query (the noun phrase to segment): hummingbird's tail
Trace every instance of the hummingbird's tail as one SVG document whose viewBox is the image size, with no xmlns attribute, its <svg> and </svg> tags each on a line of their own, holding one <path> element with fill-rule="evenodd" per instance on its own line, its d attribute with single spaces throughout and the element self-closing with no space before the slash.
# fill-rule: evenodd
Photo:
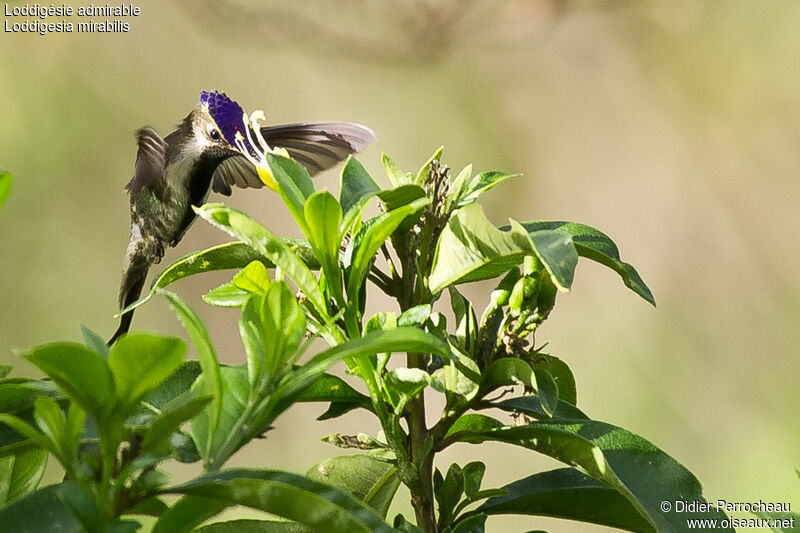
<svg viewBox="0 0 800 533">
<path fill-rule="evenodd" d="M 119 301 L 121 311 L 138 300 L 146 280 L 150 264 L 147 262 L 136 261 L 126 265 L 121 284 Z M 120 325 L 114 334 L 108 342 L 108 346 L 112 346 L 117 339 L 123 334 L 127 333 L 130 327 L 134 311 L 131 310 L 121 316 Z"/>
</svg>

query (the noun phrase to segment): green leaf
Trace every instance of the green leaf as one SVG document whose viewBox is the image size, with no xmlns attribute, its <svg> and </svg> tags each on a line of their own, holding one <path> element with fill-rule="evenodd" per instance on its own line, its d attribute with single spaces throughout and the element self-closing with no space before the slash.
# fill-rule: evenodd
<svg viewBox="0 0 800 533">
<path fill-rule="evenodd" d="M 308 237 L 317 258 L 322 266 L 328 286 L 333 296 L 340 305 L 344 305 L 342 289 L 342 276 L 339 264 L 339 253 L 341 241 L 340 226 L 342 222 L 342 207 L 334 197 L 327 191 L 320 191 L 309 196 L 304 207 L 305 218 L 308 228 Z"/>
<path fill-rule="evenodd" d="M 227 471 L 203 475 L 187 483 L 166 490 L 167 493 L 193 495 L 215 500 L 223 505 L 241 505 L 264 511 L 302 523 L 321 533 L 359 532 L 392 533 L 392 529 L 371 509 L 351 496 L 327 485 L 296 474 L 272 470 L 231 469 Z M 190 529 L 192 525 L 172 520 L 171 528 L 154 529 L 154 533 L 181 533 Z"/>
<path fill-rule="evenodd" d="M 7 414 L 0 414 L 0 423 L 5 425 L 12 429 L 15 434 L 21 435 L 25 440 L 15 439 L 13 443 L 3 446 L 0 450 L 1 452 L 0 457 L 6 457 L 15 455 L 39 448 L 47 450 L 55 455 L 58 454 L 58 450 L 53 443 L 48 438 L 38 431 L 28 422 L 16 416 Z"/>
<path fill-rule="evenodd" d="M 535 254 L 545 267 L 554 283 L 562 290 L 567 291 L 571 285 L 577 258 L 577 253 L 569 237 L 562 232 L 546 231 L 529 232 L 513 221 L 509 232 L 496 228 L 488 221 L 479 205 L 471 204 L 455 212 L 448 222 L 438 242 L 430 279 L 431 290 L 435 293 L 452 284 L 463 283 L 498 277 L 521 263 L 526 255 Z"/>
<path fill-rule="evenodd" d="M 546 516 L 575 520 L 602 525 L 627 531 L 648 532 L 656 532 L 653 527 L 624 496 L 612 488 L 572 468 L 563 468 L 555 470 L 537 473 L 502 487 L 508 494 L 490 499 L 475 510 L 489 515 L 512 514 Z"/>
<path fill-rule="evenodd" d="M 203 380 L 203 387 L 200 392 L 213 398 L 208 408 L 210 429 L 212 433 L 216 430 L 221 415 L 223 390 L 222 385 L 220 366 L 208 332 L 200 319 L 194 311 L 174 293 L 161 289 L 159 291 L 167 300 L 183 324 L 193 344 L 202 370 Z"/>
<path fill-rule="evenodd" d="M 355 252 L 348 279 L 347 288 L 347 294 L 355 304 L 355 309 L 359 308 L 357 302 L 360 290 L 376 252 L 406 217 L 415 213 L 431 202 L 429 198 L 421 198 L 408 204 L 378 216 L 378 221 L 369 227 Z"/>
<path fill-rule="evenodd" d="M 529 364 L 523 360 L 511 357 L 504 357 L 494 361 L 484 370 L 481 385 L 482 389 L 488 391 L 501 386 L 516 385 L 521 385 L 528 389 L 537 390 L 537 383 L 534 374 Z"/>
<path fill-rule="evenodd" d="M 162 513 L 159 519 L 153 526 L 152 533 L 187 533 L 206 520 L 216 515 L 230 505 L 215 497 L 206 497 L 193 494 L 189 494 L 180 499 L 171 507 Z"/>
<path fill-rule="evenodd" d="M 476 342 L 478 325 L 477 320 L 472 303 L 459 293 L 456 288 L 450 285 L 449 290 L 451 305 L 455 316 L 456 324 L 456 328 L 455 335 L 467 353 L 472 353 L 474 347 Z"/>
<path fill-rule="evenodd" d="M 445 394 L 447 399 L 447 406 L 451 407 L 468 402 L 479 392 L 479 385 L 475 380 L 480 380 L 480 370 L 472 360 L 460 353 L 454 348 L 452 352 L 453 359 L 447 363 L 433 374 L 431 384 L 433 389 Z"/>
<path fill-rule="evenodd" d="M 259 313 L 263 335 L 264 370 L 267 381 L 284 372 L 286 363 L 295 353 L 304 337 L 306 330 L 306 321 L 305 314 L 296 298 L 285 282 L 277 282 L 272 285 L 264 298 L 256 300 L 261 305 Z"/>
<path fill-rule="evenodd" d="M 309 268 L 287 244 L 262 226 L 243 213 L 220 204 L 207 204 L 196 210 L 199 216 L 207 220 L 214 225 L 245 242 L 282 269 L 304 293 L 310 302 L 321 316 L 328 316 L 325 301 L 316 279 Z"/>
<path fill-rule="evenodd" d="M 522 262 L 525 255 L 532 253 L 530 242 L 526 232 L 520 233 L 518 231 L 502 232 L 495 228 L 485 217 L 479 205 L 473 204 L 456 211 L 450 218 L 438 241 L 431 273 L 429 280 L 431 290 L 434 294 L 453 284 L 493 278 L 505 273 Z"/>
<path fill-rule="evenodd" d="M 531 416 L 537 419 L 547 419 L 551 418 L 568 419 L 588 419 L 588 417 L 575 406 L 560 399 L 552 416 L 542 407 L 540 396 L 530 395 L 526 395 L 514 398 L 509 398 L 498 402 L 488 403 L 484 407 L 499 408 L 511 412 L 518 411 Z"/>
<path fill-rule="evenodd" d="M 380 191 L 377 195 L 387 212 L 402 207 L 427 196 L 424 188 L 418 185 L 407 184 L 398 186 L 392 189 Z"/>
<path fill-rule="evenodd" d="M 795 532 L 797 527 L 800 522 L 800 513 L 784 512 L 753 512 L 753 514 L 764 520 L 768 521 L 770 529 L 777 533 L 791 533 Z M 757 524 L 748 521 L 747 526 L 760 526 L 763 524 Z"/>
<path fill-rule="evenodd" d="M 461 432 L 475 432 L 488 431 L 497 428 L 505 427 L 503 423 L 491 417 L 485 415 L 473 413 L 469 413 L 459 417 L 447 432 L 446 437 L 450 437 Z"/>
<path fill-rule="evenodd" d="M 442 478 L 441 474 L 438 469 L 434 473 L 434 493 L 438 506 L 440 517 L 445 523 L 449 523 L 454 509 L 460 500 L 464 490 L 464 479 L 463 472 L 458 464 L 454 463 L 449 467 L 446 477 Z"/>
<path fill-rule="evenodd" d="M 294 401 L 299 402 L 331 402 L 331 407 L 317 420 L 323 420 L 341 415 L 353 409 L 362 408 L 372 411 L 372 404 L 369 397 L 360 393 L 339 377 L 328 374 L 323 374 L 308 387 L 302 391 Z"/>
<path fill-rule="evenodd" d="M 145 451 L 156 448 L 167 441 L 174 432 L 178 431 L 183 423 L 195 416 L 213 400 L 213 396 L 195 396 L 189 393 L 177 398 L 168 404 L 153 420 L 143 437 L 141 448 Z"/>
<path fill-rule="evenodd" d="M 473 500 L 480 490 L 486 467 L 484 463 L 479 461 L 475 461 L 469 463 L 463 467 L 464 487 L 464 491 L 468 499 Z"/>
<path fill-rule="evenodd" d="M 150 292 L 141 299 L 127 307 L 124 311 L 135 309 L 149 300 L 159 288 L 163 288 L 177 281 L 193 275 L 213 271 L 243 268 L 254 260 L 261 261 L 268 268 L 275 267 L 274 263 L 245 242 L 231 242 L 187 255 L 177 260 L 152 280 Z M 301 239 L 285 238 L 280 240 L 311 269 L 320 268 L 309 244 Z"/>
<path fill-rule="evenodd" d="M 571 287 L 578 260 L 578 254 L 570 237 L 561 232 L 543 230 L 528 233 L 531 247 L 549 274 L 551 279 L 559 290 L 568 291 Z M 512 220 L 511 225 L 513 231 L 520 233 L 525 233 L 525 229 L 517 222 Z"/>
<path fill-rule="evenodd" d="M 533 368 L 534 373 L 537 386 L 537 395 L 546 414 L 552 417 L 556 412 L 558 407 L 559 397 L 558 387 L 552 375 L 545 369 L 538 367 Z"/>
<path fill-rule="evenodd" d="M 10 378 L 0 381 L 0 413 L 14 413 L 25 410 L 32 407 L 36 398 L 40 396 L 59 397 L 63 398 L 65 396 L 50 382 L 26 378 Z M 3 440 L 0 436 L 0 445 L 3 445 Z"/>
<path fill-rule="evenodd" d="M 101 355 L 81 345 L 72 343 L 55 343 L 37 347 L 22 355 L 55 382 L 71 399 L 77 403 L 88 413 L 99 421 L 105 420 L 114 410 L 117 400 L 112 374 L 108 365 Z"/>
<path fill-rule="evenodd" d="M 102 355 L 104 359 L 108 359 L 110 353 L 110 349 L 103 338 L 96 333 L 85 326 L 81 324 L 81 330 L 85 345 L 89 348 Z"/>
<path fill-rule="evenodd" d="M 237 287 L 232 281 L 219 286 L 203 295 L 202 298 L 208 304 L 220 307 L 241 307 L 246 303 L 251 293 Z"/>
<path fill-rule="evenodd" d="M 660 504 L 664 501 L 703 501 L 700 483 L 687 469 L 646 440 L 623 429 L 601 422 L 586 420 L 567 421 L 535 422 L 521 427 L 503 427 L 477 431 L 463 430 L 451 435 L 449 440 L 467 442 L 477 444 L 488 440 L 504 442 L 532 449 L 575 467 L 619 493 L 647 520 L 652 529 L 661 533 L 685 531 L 687 519 L 697 518 L 724 519 L 724 513 L 668 513 L 661 511 Z"/>
<path fill-rule="evenodd" d="M 463 520 L 459 521 L 457 525 L 453 528 L 452 533 L 484 533 L 485 529 L 485 523 L 487 516 L 483 514 L 475 514 Z"/>
<path fill-rule="evenodd" d="M 417 326 L 421 325 L 426 321 L 427 321 L 431 314 L 431 304 L 420 304 L 404 311 L 397 320 L 397 326 L 410 326 L 412 325 Z"/>
<path fill-rule="evenodd" d="M 382 152 L 382 164 L 389 180 L 394 188 L 399 187 L 403 185 L 413 183 L 413 176 L 406 173 L 386 154 Z"/>
<path fill-rule="evenodd" d="M 200 461 L 202 458 L 192 437 L 188 434 L 182 431 L 178 431 L 170 435 L 169 439 L 169 443 L 172 455 L 177 461 L 184 463 L 194 463 Z"/>
<path fill-rule="evenodd" d="M 251 294 L 265 294 L 271 283 L 268 271 L 264 264 L 259 261 L 252 261 L 233 277 L 232 283 L 235 287 Z"/>
<path fill-rule="evenodd" d="M 177 338 L 169 337 L 147 333 L 133 333 L 120 338 L 111 349 L 108 364 L 114 379 L 121 409 L 125 416 L 133 412 L 142 398 L 161 384 L 181 366 L 185 355 L 186 347 L 183 341 Z"/>
<path fill-rule="evenodd" d="M 44 474 L 47 464 L 48 454 L 47 450 L 35 449 L 12 456 L 0 458 L 0 508 L 28 495 L 35 491 Z"/>
<path fill-rule="evenodd" d="M 346 492 L 373 508 L 384 519 L 400 483 L 400 479 L 397 475 L 397 468 L 390 463 L 380 460 L 368 455 L 347 455 L 333 457 L 325 460 L 312 467 L 306 474 L 310 479 L 323 482 Z"/>
<path fill-rule="evenodd" d="M 148 412 L 164 410 L 175 399 L 182 396 L 190 389 L 197 378 L 201 373 L 201 368 L 198 360 L 188 360 L 183 363 L 180 368 L 154 390 L 146 396 L 143 403 L 149 406 Z"/>
<path fill-rule="evenodd" d="M 555 381 L 558 388 L 558 398 L 574 406 L 577 405 L 577 393 L 576 386 L 573 374 L 568 365 L 560 359 L 552 355 L 541 353 L 536 353 L 534 360 L 534 368 L 540 368 L 549 372 Z"/>
<path fill-rule="evenodd" d="M 309 368 L 309 365 L 322 366 L 347 357 L 355 357 L 363 355 L 373 355 L 377 353 L 388 353 L 396 351 L 422 353 L 431 353 L 448 358 L 450 353 L 447 345 L 440 339 L 415 327 L 405 326 L 392 329 L 371 331 L 359 338 L 349 340 L 344 343 L 328 349 L 314 357 L 308 364 L 302 366 L 300 370 L 305 371 Z"/>
<path fill-rule="evenodd" d="M 60 406 L 52 398 L 40 397 L 36 399 L 34 410 L 34 421 L 39 429 L 52 444 L 48 449 L 53 452 L 62 464 L 69 470 L 77 459 L 81 436 L 85 421 L 85 414 L 76 404 L 71 403 L 69 409 L 69 416 L 65 416 Z"/>
<path fill-rule="evenodd" d="M 604 233 L 587 225 L 572 222 L 554 221 L 534 221 L 521 224 L 530 233 L 541 231 L 558 231 L 570 236 L 579 255 L 587 258 L 609 267 L 620 275 L 625 285 L 654 306 L 655 301 L 650 290 L 643 281 L 634 267 L 620 259 L 619 250 L 613 241 Z"/>
<path fill-rule="evenodd" d="M 308 527 L 292 522 L 286 522 L 246 519 L 240 519 L 229 521 L 209 524 L 194 530 L 195 533 L 314 533 Z"/>
<path fill-rule="evenodd" d="M 444 146 L 440 146 L 429 159 L 420 169 L 418 172 L 414 182 L 418 185 L 422 185 L 427 182 L 431 167 L 434 160 L 440 161 Z"/>
<path fill-rule="evenodd" d="M 429 374 L 423 370 L 418 368 L 397 368 L 388 372 L 385 379 L 385 383 L 392 398 L 394 405 L 396 415 L 401 415 L 406 404 L 410 401 L 426 387 L 430 384 L 431 378 Z"/>
<path fill-rule="evenodd" d="M 219 466 L 210 463 L 211 459 L 225 441 L 236 430 L 247 403 L 250 388 L 246 369 L 242 367 L 227 367 L 221 367 L 221 382 L 223 389 L 221 408 L 221 413 L 217 424 L 212 426 L 211 416 L 208 410 L 202 412 L 190 420 L 193 439 L 201 456 L 205 459 L 209 466 L 217 468 Z M 195 384 L 195 390 L 204 391 L 206 375 L 204 373 Z M 242 445 L 243 435 L 236 449 Z"/>
<path fill-rule="evenodd" d="M 359 211 L 363 205 L 365 200 L 378 193 L 380 189 L 360 162 L 352 156 L 348 156 L 340 176 L 340 202 L 342 211 L 347 214 L 354 210 Z"/>
<path fill-rule="evenodd" d="M 267 161 L 273 176 L 278 186 L 278 191 L 284 202 L 297 223 L 305 235 L 309 236 L 309 231 L 304 214 L 304 207 L 307 200 L 314 192 L 314 186 L 307 169 L 295 160 L 272 153 L 267 153 Z"/>
<path fill-rule="evenodd" d="M 450 356 L 448 346 L 440 339 L 415 327 L 399 327 L 394 329 L 370 331 L 359 338 L 349 340 L 344 343 L 328 349 L 314 356 L 310 361 L 296 369 L 285 377 L 276 393 L 282 395 L 282 402 L 281 409 L 285 409 L 333 363 L 343 359 L 374 355 L 378 353 L 389 353 L 397 351 L 408 352 L 430 353 L 446 357 Z"/>
<path fill-rule="evenodd" d="M 0 169 L 0 209 L 3 205 L 10 192 L 11 187 L 13 179 L 12 176 L 9 172 Z"/>
<path fill-rule="evenodd" d="M 5 530 L 10 532 L 41 533 L 80 533 L 82 528 L 72 511 L 63 502 L 59 494 L 60 490 L 64 483 L 42 488 L 14 502 L 4 508 L 0 509 L 0 522 Z"/>
<path fill-rule="evenodd" d="M 513 178 L 521 176 L 521 174 L 509 174 L 497 171 L 487 171 L 474 176 L 459 195 L 456 203 L 456 207 L 460 208 L 475 202 L 481 194 L 489 190 L 506 179 Z"/>
</svg>

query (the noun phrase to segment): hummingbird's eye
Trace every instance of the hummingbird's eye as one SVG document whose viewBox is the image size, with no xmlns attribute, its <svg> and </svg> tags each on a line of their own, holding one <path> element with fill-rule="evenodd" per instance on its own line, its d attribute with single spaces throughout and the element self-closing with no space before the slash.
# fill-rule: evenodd
<svg viewBox="0 0 800 533">
<path fill-rule="evenodd" d="M 207 128 L 207 133 L 210 139 L 214 141 L 220 141 L 222 137 L 220 131 L 214 126 L 208 123 Z"/>
</svg>

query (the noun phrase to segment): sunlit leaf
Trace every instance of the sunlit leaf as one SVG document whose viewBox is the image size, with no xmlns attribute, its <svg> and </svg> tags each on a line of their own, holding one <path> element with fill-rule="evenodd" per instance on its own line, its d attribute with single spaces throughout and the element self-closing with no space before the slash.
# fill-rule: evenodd
<svg viewBox="0 0 800 533">
<path fill-rule="evenodd" d="M 295 160 L 273 153 L 267 153 L 267 161 L 274 178 L 278 185 L 278 192 L 298 225 L 306 236 L 310 235 L 304 212 L 304 207 L 307 200 L 314 192 L 314 186 L 307 169 Z"/>
<path fill-rule="evenodd" d="M 526 426 L 493 428 L 484 430 L 459 430 L 449 435 L 449 442 L 459 441 L 477 444 L 491 440 L 522 446 L 550 456 L 578 469 L 616 491 L 633 506 L 656 532 L 683 532 L 688 518 L 725 518 L 724 513 L 663 512 L 659 504 L 664 501 L 704 501 L 700 484 L 692 474 L 675 460 L 644 439 L 623 429 L 601 422 L 586 420 L 568 420 L 570 421 L 534 422 Z"/>
<path fill-rule="evenodd" d="M 444 147 L 440 146 L 423 166 L 421 167 L 416 176 L 414 183 L 418 185 L 422 185 L 426 183 L 428 179 L 431 167 L 434 161 L 440 161 L 443 151 Z"/>
<path fill-rule="evenodd" d="M 195 533 L 314 533 L 311 529 L 306 526 L 294 522 L 282 521 L 273 521 L 249 519 L 234 520 L 209 524 L 194 530 Z"/>
<path fill-rule="evenodd" d="M 233 469 L 222 472 L 203 475 L 187 483 L 168 489 L 168 493 L 198 496 L 227 506 L 240 505 L 268 512 L 309 526 L 319 533 L 361 532 L 388 533 L 393 531 L 380 517 L 366 505 L 349 495 L 329 486 L 299 475 L 281 471 L 269 470 Z M 200 523 L 193 520 L 188 523 L 175 520 L 170 520 L 171 529 L 154 528 L 154 533 L 181 533 Z M 168 513 L 160 521 L 164 521 Z"/>
<path fill-rule="evenodd" d="M 404 219 L 430 203 L 430 198 L 421 198 L 408 204 L 378 216 L 379 220 L 369 227 L 355 252 L 350 271 L 347 284 L 347 293 L 352 302 L 358 300 L 360 290 L 376 252 L 385 241 L 397 228 Z"/>
<path fill-rule="evenodd" d="M 259 224 L 243 213 L 220 204 L 207 204 L 197 210 L 198 214 L 203 218 L 246 243 L 282 269 L 298 286 L 321 316 L 326 316 L 327 312 L 324 298 L 316 279 L 308 267 L 295 253 L 290 246 Z"/>
<path fill-rule="evenodd" d="M 200 454 L 210 466 L 217 467 L 210 462 L 222 445 L 234 432 L 247 403 L 249 392 L 249 385 L 247 371 L 244 367 L 220 367 L 221 383 L 223 390 L 220 416 L 216 425 L 212 425 L 208 410 L 202 412 L 190 420 L 193 439 Z M 195 390 L 206 391 L 205 384 L 206 374 L 202 374 L 195 384 Z M 245 435 L 239 435 L 238 444 L 241 445 Z"/>
<path fill-rule="evenodd" d="M 455 212 L 448 222 L 439 239 L 429 281 L 431 292 L 436 293 L 449 285 L 497 277 L 505 273 L 522 262 L 525 255 L 532 253 L 527 233 L 521 234 L 513 231 L 501 232 L 488 221 L 477 204 L 472 204 Z"/>
<path fill-rule="evenodd" d="M 211 433 L 216 430 L 221 415 L 223 390 L 220 366 L 212 343 L 209 335 L 201 320 L 193 310 L 174 293 L 162 289 L 158 290 L 167 300 L 180 319 L 192 342 L 204 377 L 200 392 L 213 398 L 208 408 Z"/>
<path fill-rule="evenodd" d="M 486 171 L 475 176 L 466 184 L 455 205 L 460 208 L 475 202 L 481 194 L 489 190 L 506 179 L 515 178 L 522 174 L 509 174 L 497 171 Z"/>
<path fill-rule="evenodd" d="M 340 200 L 341 208 L 345 215 L 345 220 L 351 219 L 355 213 L 360 211 L 365 202 L 371 197 L 378 193 L 381 190 L 358 160 L 349 155 L 341 172 L 340 179 Z M 349 225 L 345 223 L 345 228 Z"/>
<path fill-rule="evenodd" d="M 246 266 L 233 277 L 232 284 L 236 287 L 251 294 L 265 294 L 271 284 L 271 280 L 265 266 L 259 261 L 253 261 Z"/>
<path fill-rule="evenodd" d="M 325 278 L 331 294 L 340 304 L 344 304 L 342 289 L 342 278 L 339 264 L 340 236 L 340 225 L 342 221 L 342 207 L 336 199 L 327 191 L 318 191 L 307 198 L 304 208 L 304 212 L 308 231 L 308 238 L 325 274 Z"/>
<path fill-rule="evenodd" d="M 179 368 L 183 361 L 186 349 L 184 342 L 179 339 L 147 333 L 131 333 L 119 339 L 111 349 L 108 365 L 114 378 L 117 394 L 121 404 L 120 408 L 127 415 L 135 409 L 142 398 L 157 387 Z"/>
<path fill-rule="evenodd" d="M 383 153 L 381 158 L 383 167 L 389 180 L 393 187 L 400 187 L 400 186 L 413 183 L 414 178 L 413 174 L 408 174 L 401 169 L 389 156 Z"/>
<path fill-rule="evenodd" d="M 231 242 L 198 252 L 194 252 L 178 259 L 153 279 L 150 291 L 143 297 L 129 306 L 121 312 L 137 308 L 149 300 L 159 288 L 163 288 L 175 282 L 190 276 L 213 271 L 243 268 L 253 261 L 261 261 L 268 268 L 275 267 L 274 263 L 245 242 Z M 301 239 L 281 238 L 280 240 L 303 262 L 311 269 L 320 268 L 308 242 Z"/>
<path fill-rule="evenodd" d="M 537 473 L 504 486 L 508 494 L 489 499 L 476 510 L 490 515 L 509 514 L 548 516 L 597 524 L 629 531 L 644 532 L 656 532 L 653 527 L 622 494 L 605 484 L 573 468 L 563 468 L 555 470 Z"/>
<path fill-rule="evenodd" d="M 238 287 L 232 282 L 227 282 L 213 289 L 202 296 L 203 301 L 211 305 L 222 307 L 240 307 L 244 305 L 250 296 L 250 293 Z"/>
<path fill-rule="evenodd" d="M 311 479 L 323 482 L 349 493 L 359 500 L 371 506 L 381 517 L 385 518 L 391 503 L 400 484 L 396 466 L 368 455 L 347 455 L 332 457 L 313 466 L 305 475 Z"/>
<path fill-rule="evenodd" d="M 13 179 L 12 176 L 9 172 L 0 169 L 0 209 L 3 205 L 10 192 L 11 187 Z"/>
<path fill-rule="evenodd" d="M 195 396 L 191 394 L 185 394 L 167 405 L 153 420 L 142 439 L 142 449 L 147 450 L 154 448 L 167 440 L 172 434 L 178 430 L 183 423 L 196 415 L 214 399 L 210 396 Z"/>
<path fill-rule="evenodd" d="M 98 420 L 105 420 L 114 409 L 117 401 L 113 377 L 108 365 L 100 354 L 81 345 L 72 343 L 55 343 L 37 347 L 22 355 L 49 377 L 72 399 Z"/>
<path fill-rule="evenodd" d="M 651 304 L 655 305 L 655 301 L 650 290 L 643 281 L 634 267 L 620 259 L 619 251 L 615 243 L 605 233 L 586 225 L 574 222 L 552 221 L 534 221 L 521 223 L 523 227 L 530 233 L 542 231 L 558 231 L 570 236 L 579 255 L 587 258 L 609 267 L 620 275 L 625 285 Z"/>
</svg>

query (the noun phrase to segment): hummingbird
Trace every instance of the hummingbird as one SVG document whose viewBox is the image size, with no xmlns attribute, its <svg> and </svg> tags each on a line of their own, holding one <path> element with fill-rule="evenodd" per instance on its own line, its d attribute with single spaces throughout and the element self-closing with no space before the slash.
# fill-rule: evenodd
<svg viewBox="0 0 800 533">
<path fill-rule="evenodd" d="M 212 190 L 227 196 L 231 195 L 233 186 L 244 188 L 261 188 L 265 184 L 252 162 L 255 154 L 252 139 L 254 135 L 271 149 L 283 149 L 293 158 L 305 166 L 311 175 L 332 167 L 350 154 L 360 151 L 375 138 L 372 130 L 360 124 L 340 122 L 301 123 L 262 127 L 248 120 L 238 103 L 219 91 L 202 91 L 198 105 L 181 121 L 173 132 L 163 138 L 151 127 L 142 127 L 136 134 L 138 149 L 132 178 L 125 187 L 130 196 L 130 238 L 125 254 L 119 294 L 119 307 L 123 310 L 138 300 L 151 266 L 160 262 L 167 247 L 174 247 L 179 243 L 196 218 L 193 208 L 204 204 Z M 108 342 L 109 346 L 129 330 L 133 314 L 133 310 L 122 314 L 119 327 Z M 243 142 L 244 136 L 251 141 L 249 145 Z M 266 183 L 274 189 L 274 183 Z"/>
</svg>

